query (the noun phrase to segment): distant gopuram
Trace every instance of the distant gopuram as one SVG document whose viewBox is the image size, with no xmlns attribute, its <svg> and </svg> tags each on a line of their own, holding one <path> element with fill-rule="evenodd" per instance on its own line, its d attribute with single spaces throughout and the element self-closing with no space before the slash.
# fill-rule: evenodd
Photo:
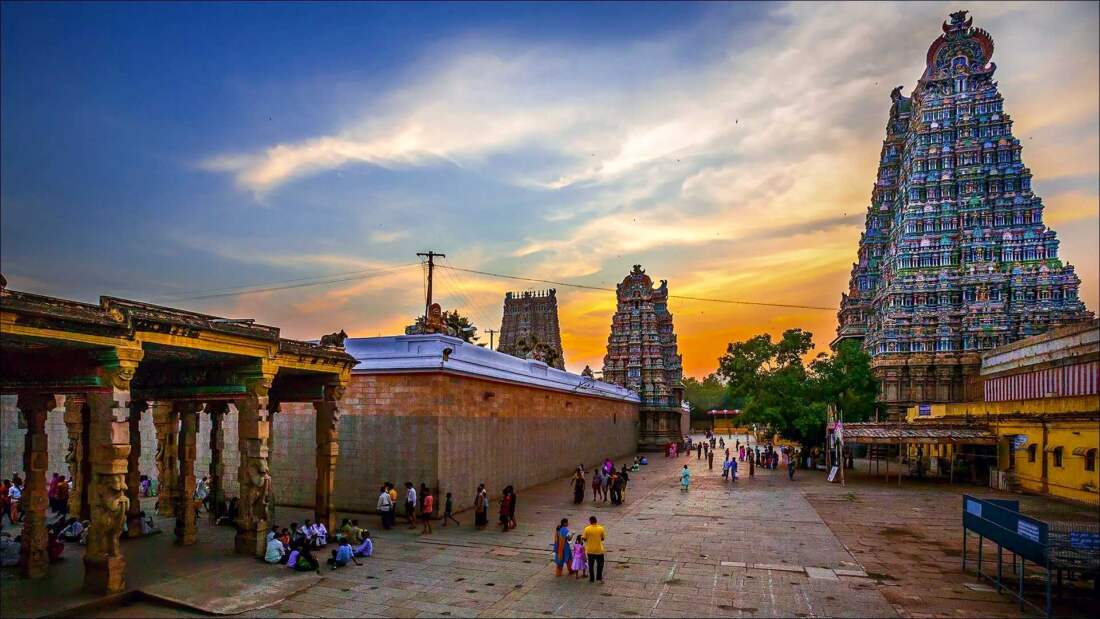
<svg viewBox="0 0 1100 619">
<path fill-rule="evenodd" d="M 602 381 L 621 385 L 638 392 L 641 398 L 639 448 L 645 450 L 661 450 L 668 441 L 681 439 L 682 389 L 682 359 L 677 350 L 677 340 L 673 330 L 673 320 L 667 306 L 668 297 L 667 280 L 662 280 L 659 287 L 654 288 L 652 280 L 639 265 L 634 265 L 632 272 L 617 286 L 617 310 L 613 317 L 603 369 Z"/>
<path fill-rule="evenodd" d="M 531 358 L 543 361 L 552 367 L 564 370 L 564 358 L 561 341 L 557 309 L 556 290 L 551 289 L 544 291 L 526 291 L 519 293 L 507 292 L 505 298 L 499 344 L 496 350 L 521 358 Z"/>
<path fill-rule="evenodd" d="M 989 33 L 973 26 L 965 11 L 958 11 L 943 26 L 943 34 L 928 48 L 926 68 L 909 98 L 895 87 L 876 179 L 847 294 L 842 294 L 837 340 L 857 339 L 872 357 L 872 370 L 881 382 L 880 399 L 892 419 L 916 404 L 982 399 L 976 389 L 980 352 L 1092 316 L 1078 298 L 1079 279 L 1071 266 L 1059 259 L 1056 233 L 1043 224 L 1041 199 L 1032 192 L 1031 173 L 1021 160 L 1021 141 L 1012 135 L 1012 123 L 993 77 L 996 65 L 990 61 L 995 46 Z"/>
</svg>

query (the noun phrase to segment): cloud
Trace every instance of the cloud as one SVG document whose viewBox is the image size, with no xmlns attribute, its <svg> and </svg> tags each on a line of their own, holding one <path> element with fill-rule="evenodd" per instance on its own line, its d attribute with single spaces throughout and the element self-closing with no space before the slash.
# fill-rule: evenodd
<svg viewBox="0 0 1100 619">
<path fill-rule="evenodd" d="M 909 94 L 923 69 L 925 51 L 954 5 L 948 4 L 781 4 L 735 34 L 723 33 L 730 21 L 721 19 L 653 41 L 606 45 L 555 44 L 488 38 L 444 42 L 366 105 L 352 121 L 308 138 L 275 143 L 254 151 L 217 154 L 202 162 L 206 169 L 231 175 L 241 190 L 277 195 L 330 171 L 369 165 L 387 172 L 393 194 L 411 196 L 403 215 L 417 222 L 415 237 L 452 251 L 454 263 L 539 278 L 615 284 L 636 260 L 681 294 L 834 306 L 846 285 L 870 195 L 893 86 L 903 84 Z M 1095 5 L 981 5 L 974 12 L 975 23 L 991 32 L 997 43 L 998 78 L 1040 195 L 1050 178 L 1048 222 L 1097 224 L 1097 150 L 1097 11 Z M 832 337 L 835 315 L 686 303 L 676 321 L 690 373 L 702 373 L 731 338 L 790 325 L 816 328 L 820 348 Z M 600 364 L 613 300 L 607 293 L 559 291 L 563 335 L 569 367 Z M 510 284 L 466 275 L 455 282 L 448 302 L 470 307 L 483 327 L 499 321 L 499 297 Z M 377 307 L 400 299 L 415 309 L 420 288 L 410 280 L 411 290 L 389 298 L 364 283 L 336 296 L 348 306 Z M 368 233 L 369 241 L 384 244 L 411 237 L 406 228 Z M 1096 261 L 1096 247 L 1061 247 L 1074 262 Z M 704 56 L 683 54 L 702 40 L 721 43 Z M 436 191 L 427 172 L 459 171 Z M 485 214 L 471 207 L 489 197 L 504 205 Z M 1095 300 L 1096 282 L 1086 282 L 1081 295 Z M 474 179 L 479 191 L 469 190 L 455 178 Z M 461 209 L 475 210 L 475 215 L 447 216 Z M 398 324 L 387 311 L 383 324 Z M 1065 73 L 1070 64 L 1087 69 Z"/>
</svg>

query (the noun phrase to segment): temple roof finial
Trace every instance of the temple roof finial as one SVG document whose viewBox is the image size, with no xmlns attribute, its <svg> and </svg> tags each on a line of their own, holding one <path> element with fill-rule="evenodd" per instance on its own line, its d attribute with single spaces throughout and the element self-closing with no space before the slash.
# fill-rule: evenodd
<svg viewBox="0 0 1100 619">
<path fill-rule="evenodd" d="M 946 33 L 969 29 L 973 23 L 973 19 L 967 17 L 968 11 L 966 10 L 960 10 L 950 14 L 950 23 L 944 21 L 943 30 Z"/>
</svg>

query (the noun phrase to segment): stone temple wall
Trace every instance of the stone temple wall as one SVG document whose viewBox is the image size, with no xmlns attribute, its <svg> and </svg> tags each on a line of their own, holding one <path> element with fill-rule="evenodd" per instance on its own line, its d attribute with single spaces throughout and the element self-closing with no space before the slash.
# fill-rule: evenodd
<svg viewBox="0 0 1100 619">
<path fill-rule="evenodd" d="M 406 480 L 453 492 L 456 510 L 470 507 L 478 483 L 485 483 L 494 497 L 509 483 L 519 489 L 566 476 L 581 461 L 588 467 L 609 456 L 615 458 L 634 453 L 637 442 L 638 405 L 633 403 L 442 373 L 401 374 L 355 375 L 340 405 L 340 453 L 336 471 L 335 504 L 340 511 L 374 511 L 380 484 L 389 480 L 402 487 Z M 279 504 L 312 506 L 315 483 L 313 406 L 284 404 L 276 419 L 272 476 Z"/>
<path fill-rule="evenodd" d="M 16 396 L 3 395 L 0 401 L 0 476 L 10 479 L 13 472 L 18 472 L 23 476 L 23 459 L 25 430 L 19 428 Z M 69 472 L 65 457 L 67 449 L 68 436 L 64 420 L 64 406 L 48 412 L 46 428 L 48 439 L 48 478 L 55 472 L 68 476 Z M 223 422 L 225 433 L 225 489 L 228 496 L 235 496 L 238 490 L 237 471 L 239 460 L 237 433 L 237 412 L 232 405 Z M 157 475 L 155 462 L 156 436 L 151 411 L 147 411 L 143 414 L 140 426 L 142 450 L 139 466 L 141 473 L 155 479 Z M 210 435 L 210 416 L 199 413 L 198 454 L 196 465 L 196 478 L 208 474 L 210 459 L 209 439 Z"/>
</svg>

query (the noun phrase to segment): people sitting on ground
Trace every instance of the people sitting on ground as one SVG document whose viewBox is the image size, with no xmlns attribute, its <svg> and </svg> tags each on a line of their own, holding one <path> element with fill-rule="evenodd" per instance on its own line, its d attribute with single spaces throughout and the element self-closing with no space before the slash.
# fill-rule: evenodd
<svg viewBox="0 0 1100 619">
<path fill-rule="evenodd" d="M 298 550 L 308 545 L 308 536 L 305 527 L 301 527 L 295 522 L 290 523 L 290 542 L 289 546 L 291 550 Z"/>
<path fill-rule="evenodd" d="M 349 541 L 346 538 L 341 540 L 337 549 L 333 550 L 330 559 L 328 559 L 328 564 L 331 570 L 335 570 L 336 568 L 346 566 L 350 561 L 357 565 L 361 565 L 355 558 L 353 549 Z"/>
<path fill-rule="evenodd" d="M 234 526 L 239 515 L 239 497 L 232 497 L 219 508 L 220 515 L 216 521 L 216 525 Z"/>
<path fill-rule="evenodd" d="M 299 532 L 304 536 L 304 545 L 314 548 L 315 542 L 315 535 L 312 520 L 306 519 L 303 525 L 299 528 Z"/>
<path fill-rule="evenodd" d="M 287 561 L 287 566 L 292 569 L 303 572 L 315 571 L 320 575 L 319 563 L 312 553 L 311 549 L 307 544 L 299 550 L 292 550 Z"/>
<path fill-rule="evenodd" d="M 17 566 L 20 560 L 21 536 L 13 537 L 5 532 L 0 535 L 0 566 L 7 567 Z"/>
<path fill-rule="evenodd" d="M 284 563 L 288 560 L 289 552 L 282 542 L 278 535 L 278 527 L 273 527 L 271 532 L 269 532 L 266 547 L 264 561 L 270 564 L 279 564 Z"/>
<path fill-rule="evenodd" d="M 347 539 L 353 542 L 355 541 L 354 536 L 355 535 L 351 519 L 345 518 L 335 536 L 336 541 L 338 542 L 343 539 Z"/>
<path fill-rule="evenodd" d="M 315 549 L 320 549 L 324 547 L 328 544 L 328 530 L 322 522 L 318 521 L 312 525 L 312 542 Z"/>
<path fill-rule="evenodd" d="M 141 532 L 143 536 L 146 536 L 161 533 L 161 529 L 157 525 L 155 521 L 143 511 L 140 512 Z"/>
<path fill-rule="evenodd" d="M 359 557 L 371 557 L 373 553 L 373 543 L 368 530 L 362 530 L 362 538 L 358 545 L 354 550 L 354 556 Z"/>
<path fill-rule="evenodd" d="M 62 555 L 64 550 L 64 544 L 55 534 L 47 532 L 47 555 L 49 563 L 55 563 L 63 559 Z"/>
</svg>

